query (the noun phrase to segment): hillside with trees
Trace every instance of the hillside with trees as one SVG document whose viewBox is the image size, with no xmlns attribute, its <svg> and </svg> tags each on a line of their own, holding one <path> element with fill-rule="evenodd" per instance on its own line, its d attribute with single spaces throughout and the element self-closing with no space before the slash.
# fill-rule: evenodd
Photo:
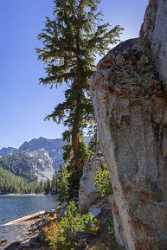
<svg viewBox="0 0 167 250">
<path fill-rule="evenodd" d="M 26 181 L 26 179 L 19 177 L 11 173 L 11 172 L 0 167 L 0 193 L 40 193 L 44 192 L 44 187 L 43 183 L 34 182 L 30 182 Z"/>
</svg>

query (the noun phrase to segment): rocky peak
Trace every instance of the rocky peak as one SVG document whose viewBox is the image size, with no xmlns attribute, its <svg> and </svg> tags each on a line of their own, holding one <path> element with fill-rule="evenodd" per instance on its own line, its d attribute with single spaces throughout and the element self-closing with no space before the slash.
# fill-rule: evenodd
<svg viewBox="0 0 167 250">
<path fill-rule="evenodd" d="M 17 153 L 17 149 L 12 147 L 4 147 L 6 148 L 2 148 L 0 151 L 0 157 L 1 157 L 14 154 L 16 151 Z"/>
<path fill-rule="evenodd" d="M 20 146 L 19 151 L 26 152 L 37 151 L 42 149 L 48 152 L 49 155 L 53 161 L 53 165 L 56 170 L 57 171 L 63 164 L 63 149 L 64 143 L 62 139 L 48 139 L 41 137 L 39 138 L 35 138 L 27 142 L 25 142 Z"/>
<path fill-rule="evenodd" d="M 49 139 L 42 137 L 38 138 L 33 138 L 32 140 L 24 142 L 20 147 L 19 150 L 25 151 L 29 151 L 38 150 L 43 148 L 47 150 L 51 150 L 55 147 L 63 145 L 63 140 L 61 139 Z"/>
</svg>

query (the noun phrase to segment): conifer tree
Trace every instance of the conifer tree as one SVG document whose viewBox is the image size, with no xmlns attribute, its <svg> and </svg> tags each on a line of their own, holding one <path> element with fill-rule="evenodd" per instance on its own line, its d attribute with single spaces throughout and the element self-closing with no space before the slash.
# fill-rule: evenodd
<svg viewBox="0 0 167 250">
<path fill-rule="evenodd" d="M 108 23 L 103 23 L 102 16 L 98 11 L 97 7 L 100 2 L 99 0 L 54 0 L 54 10 L 52 19 L 48 18 L 46 20 L 45 27 L 39 37 L 43 44 L 42 48 L 37 50 L 40 60 L 44 61 L 46 72 L 46 76 L 40 79 L 40 82 L 51 87 L 56 87 L 66 83 L 65 100 L 56 106 L 52 114 L 51 113 L 47 118 L 52 119 L 58 123 L 63 122 L 67 129 L 63 137 L 66 142 L 64 154 L 64 158 L 66 162 L 71 170 L 71 177 L 70 184 L 71 196 L 77 195 L 79 182 L 85 160 L 87 157 L 87 152 L 83 137 L 83 130 L 87 127 L 93 116 L 93 110 L 90 98 L 88 81 L 95 70 L 95 64 L 96 56 L 104 54 L 110 45 L 117 42 L 122 29 L 118 26 L 111 28 Z"/>
</svg>

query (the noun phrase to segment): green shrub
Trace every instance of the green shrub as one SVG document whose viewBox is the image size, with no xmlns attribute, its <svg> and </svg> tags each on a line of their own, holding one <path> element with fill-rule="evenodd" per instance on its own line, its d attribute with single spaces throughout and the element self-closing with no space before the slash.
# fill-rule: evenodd
<svg viewBox="0 0 167 250">
<path fill-rule="evenodd" d="M 106 166 L 103 166 L 103 165 L 97 170 L 96 175 L 95 182 L 97 190 L 98 191 L 100 196 L 103 198 L 111 194 L 112 193 L 112 189 L 111 184 L 109 171 Z"/>
<path fill-rule="evenodd" d="M 50 240 L 50 245 L 52 249 L 72 250 L 76 249 L 78 241 L 78 239 L 77 235 L 79 232 L 82 233 L 86 232 L 87 233 L 96 233 L 97 229 L 97 222 L 95 218 L 93 218 L 90 214 L 86 214 L 82 215 L 78 212 L 78 210 L 76 205 L 74 201 L 70 202 L 65 213 L 65 215 L 60 221 L 58 225 L 58 227 L 56 227 L 55 235 Z"/>
<path fill-rule="evenodd" d="M 114 238 L 115 231 L 114 233 L 113 219 L 112 218 L 108 218 L 107 226 L 107 230 L 108 234 L 109 234 Z"/>
</svg>

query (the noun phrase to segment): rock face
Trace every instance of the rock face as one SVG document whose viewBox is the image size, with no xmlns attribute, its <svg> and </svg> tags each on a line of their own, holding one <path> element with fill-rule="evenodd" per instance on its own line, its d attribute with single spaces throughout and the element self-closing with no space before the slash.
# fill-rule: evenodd
<svg viewBox="0 0 167 250">
<path fill-rule="evenodd" d="M 7 156 L 0 159 L 0 165 L 4 168 L 10 171 L 17 176 L 19 176 L 23 177 L 29 181 L 37 180 L 40 181 L 45 181 L 49 178 L 51 180 L 54 174 L 53 163 L 52 159 L 49 156 L 47 152 L 43 150 L 39 150 L 39 151 L 26 152 L 22 152 L 16 153 L 12 155 Z"/>
<path fill-rule="evenodd" d="M 155 61 L 156 65 L 156 67 L 160 75 L 161 80 L 163 80 L 165 85 L 166 83 L 167 85 L 167 72 L 166 68 L 167 62 L 167 45 L 166 40 L 167 42 L 167 1 L 165 0 L 149 0 L 149 5 L 146 11 L 143 25 L 142 26 L 141 32 L 141 36 L 148 39 L 150 43 L 152 49 L 153 57 Z"/>
<path fill-rule="evenodd" d="M 118 242 L 128 250 L 167 250 L 167 147 L 167 104 L 165 82 L 161 82 L 165 77 L 164 71 L 165 65 L 161 57 L 161 48 L 157 53 L 157 64 L 155 64 L 155 55 L 156 39 L 162 39 L 167 31 L 165 24 L 161 29 L 162 38 L 158 38 L 155 31 L 161 21 L 164 11 L 160 7 L 163 3 L 166 7 L 167 1 L 151 1 L 150 5 L 156 13 L 156 23 L 150 31 L 150 23 L 147 19 L 148 24 L 142 28 L 142 38 L 129 40 L 119 45 L 107 54 L 100 62 L 97 67 L 97 72 L 93 77 L 91 83 L 91 90 L 98 126 L 99 137 L 105 158 L 111 172 L 114 197 L 113 213 Z M 143 41 L 144 32 L 154 38 L 150 43 L 151 50 L 147 47 Z M 154 13 L 150 12 L 148 16 L 154 19 Z M 167 55 L 164 54 L 164 60 L 167 60 Z M 161 47 L 165 46 L 162 41 Z"/>
<path fill-rule="evenodd" d="M 95 185 L 96 171 L 103 165 L 105 165 L 105 161 L 103 155 L 99 152 L 98 152 L 88 160 L 88 161 L 85 165 L 84 169 L 83 170 L 83 174 L 80 182 L 79 197 L 79 205 L 81 210 L 87 210 L 93 205 L 97 202 L 98 197 L 98 193 Z"/>
<path fill-rule="evenodd" d="M 42 149 L 48 152 L 49 155 L 53 161 L 53 165 L 56 171 L 57 170 L 63 165 L 64 161 L 63 160 L 63 149 L 64 143 L 62 139 L 48 139 L 41 137 L 39 138 L 35 138 L 27 142 L 25 142 L 19 147 L 19 151 L 30 152 L 40 150 Z"/>
</svg>

